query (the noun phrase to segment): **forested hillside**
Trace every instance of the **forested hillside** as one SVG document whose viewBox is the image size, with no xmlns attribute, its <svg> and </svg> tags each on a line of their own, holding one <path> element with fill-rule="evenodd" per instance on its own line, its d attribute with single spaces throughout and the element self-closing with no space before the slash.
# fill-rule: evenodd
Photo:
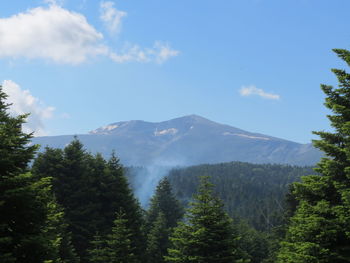
<svg viewBox="0 0 350 263">
<path fill-rule="evenodd" d="M 300 180 L 300 176 L 315 174 L 311 167 L 302 167 L 283 165 L 264 164 L 260 165 L 247 163 L 235 162 L 212 165 L 202 165 L 185 168 L 181 168 L 170 170 L 168 178 L 171 183 L 177 198 L 186 204 L 191 200 L 193 195 L 196 191 L 200 176 L 211 176 L 211 181 L 215 186 L 215 192 L 223 201 L 226 209 L 230 216 L 243 218 L 252 226 L 258 230 L 268 230 L 282 223 L 285 204 L 285 197 L 288 191 L 288 186 L 292 183 Z"/>
</svg>

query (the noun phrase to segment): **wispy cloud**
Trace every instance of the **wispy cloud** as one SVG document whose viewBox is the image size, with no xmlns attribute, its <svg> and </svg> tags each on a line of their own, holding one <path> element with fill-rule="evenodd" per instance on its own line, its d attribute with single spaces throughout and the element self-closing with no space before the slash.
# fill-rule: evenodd
<svg viewBox="0 0 350 263">
<path fill-rule="evenodd" d="M 64 2 L 64 0 L 43 0 L 44 3 L 51 5 L 57 5 L 62 6 Z"/>
<path fill-rule="evenodd" d="M 34 8 L 7 18 L 0 18 L 0 58 L 12 58 L 45 59 L 59 63 L 76 65 L 87 61 L 91 58 L 100 56 L 107 57 L 118 63 L 131 62 L 152 62 L 161 64 L 170 58 L 178 55 L 179 51 L 172 49 L 169 44 L 165 44 L 161 42 L 156 42 L 152 48 L 142 48 L 136 45 L 120 50 L 115 50 L 106 45 L 103 34 L 95 29 L 82 14 L 65 9 L 58 5 L 56 0 L 46 0 L 50 3 L 48 7 L 40 7 Z M 111 32 L 117 33 L 120 28 L 122 17 L 126 16 L 125 12 L 117 10 L 114 6 L 112 2 L 102 2 L 101 7 L 103 11 L 101 16 Z"/>
<path fill-rule="evenodd" d="M 122 19 L 122 18 L 127 16 L 127 13 L 123 11 L 118 10 L 114 7 L 114 3 L 109 1 L 104 2 L 104 1 L 100 3 L 100 18 L 104 23 L 105 26 L 110 33 L 113 34 L 119 33 L 121 29 Z"/>
<path fill-rule="evenodd" d="M 10 113 L 14 116 L 30 113 L 26 124 L 24 124 L 23 128 L 25 132 L 34 132 L 34 136 L 40 136 L 47 135 L 44 124 L 44 120 L 49 119 L 53 117 L 54 107 L 47 106 L 41 101 L 37 98 L 32 95 L 28 90 L 24 90 L 17 84 L 11 80 L 5 80 L 2 84 L 4 92 L 8 95 L 7 102 L 12 104 L 9 109 Z"/>
<path fill-rule="evenodd" d="M 181 53 L 177 50 L 172 49 L 168 43 L 164 43 L 160 41 L 156 41 L 154 45 L 153 50 L 155 57 L 155 61 L 160 64 L 166 61 L 171 58 L 179 55 Z"/>
<path fill-rule="evenodd" d="M 177 56 L 180 52 L 171 48 L 169 44 L 157 41 L 152 48 L 142 48 L 137 45 L 127 46 L 119 53 L 113 52 L 110 55 L 111 59 L 118 63 L 131 62 L 133 61 L 138 62 L 144 62 L 144 63 L 153 61 L 159 64 L 163 63 L 172 57 Z"/>
<path fill-rule="evenodd" d="M 242 96 L 251 96 L 256 95 L 254 96 L 259 96 L 266 99 L 278 100 L 280 99 L 280 95 L 272 93 L 265 92 L 263 89 L 256 88 L 256 86 L 252 85 L 248 86 L 242 86 L 239 92 L 241 95 Z"/>
</svg>

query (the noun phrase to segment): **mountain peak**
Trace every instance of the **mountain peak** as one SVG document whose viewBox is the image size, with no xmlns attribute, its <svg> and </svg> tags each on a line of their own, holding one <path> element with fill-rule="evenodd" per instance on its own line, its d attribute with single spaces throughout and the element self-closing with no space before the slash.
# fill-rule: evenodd
<svg viewBox="0 0 350 263">
<path fill-rule="evenodd" d="M 195 114 L 190 114 L 192 115 L 187 115 L 179 118 L 182 119 L 180 118 L 186 119 L 190 119 L 198 121 L 210 121 L 210 120 L 203 117 Z"/>
<path fill-rule="evenodd" d="M 185 115 L 185 116 L 173 119 L 172 119 L 166 122 L 175 122 L 192 123 L 200 123 L 205 124 L 203 123 L 211 124 L 215 124 L 217 123 L 213 121 L 203 117 L 195 114 L 190 114 L 192 115 Z"/>
<path fill-rule="evenodd" d="M 198 115 L 193 114 L 161 122 L 147 122 L 138 120 L 115 122 L 90 132 L 90 135 L 80 135 L 79 137 L 89 150 L 102 153 L 107 157 L 115 148 L 124 164 L 131 165 L 144 165 L 157 163 L 168 163 L 186 165 L 190 165 L 202 163 L 215 163 L 233 161 L 241 161 L 259 163 L 284 163 L 304 165 L 313 164 L 318 161 L 321 155 L 316 149 L 281 139 L 261 134 L 246 131 L 227 125 L 214 122 Z M 36 139 L 35 143 L 52 146 L 57 146 L 57 140 L 63 148 L 72 137 L 67 137 L 51 138 Z M 53 144 L 47 144 L 49 140 Z M 47 140 L 43 142 L 38 140 Z"/>
<path fill-rule="evenodd" d="M 188 115 L 181 117 L 172 119 L 167 121 L 159 122 L 147 122 L 142 120 L 138 120 L 122 121 L 109 124 L 98 128 L 89 132 L 89 134 L 103 134 L 105 135 L 114 133 L 122 128 L 139 126 L 151 128 L 151 126 L 157 128 L 157 126 L 170 125 L 178 125 L 182 126 L 188 124 L 216 124 L 216 123 L 212 121 L 201 116 L 194 114 L 190 114 L 192 115 Z M 172 128 L 174 127 L 169 127 Z"/>
</svg>

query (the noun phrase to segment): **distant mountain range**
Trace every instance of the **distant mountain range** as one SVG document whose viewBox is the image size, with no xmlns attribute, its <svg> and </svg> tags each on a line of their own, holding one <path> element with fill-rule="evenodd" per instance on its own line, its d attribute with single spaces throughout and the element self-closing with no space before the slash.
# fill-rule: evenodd
<svg viewBox="0 0 350 263">
<path fill-rule="evenodd" d="M 318 162 L 323 154 L 310 144 L 302 144 L 265 135 L 246 131 L 227 125 L 220 124 L 196 115 L 190 115 L 162 122 L 154 123 L 137 120 L 113 123 L 84 134 L 78 136 L 89 152 L 99 152 L 108 158 L 114 149 L 124 165 L 132 165 L 136 166 L 153 165 L 176 166 L 237 161 L 256 163 L 272 163 L 302 165 L 313 165 Z M 73 134 L 63 136 L 50 136 L 33 138 L 33 143 L 40 144 L 42 148 L 46 146 L 62 148 L 73 139 Z"/>
</svg>

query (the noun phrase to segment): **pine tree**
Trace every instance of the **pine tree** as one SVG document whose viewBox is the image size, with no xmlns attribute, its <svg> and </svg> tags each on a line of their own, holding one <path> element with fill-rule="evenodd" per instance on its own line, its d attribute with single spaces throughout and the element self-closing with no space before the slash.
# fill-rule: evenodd
<svg viewBox="0 0 350 263">
<path fill-rule="evenodd" d="M 126 227 L 130 230 L 130 234 L 131 245 L 134 249 L 133 252 L 138 261 L 142 262 L 144 260 L 146 245 L 146 237 L 143 229 L 144 223 L 143 212 L 139 203 L 135 197 L 124 173 L 124 170 L 114 152 L 113 152 L 111 157 L 107 163 L 107 176 L 105 182 L 105 186 L 108 186 L 109 190 L 105 189 L 103 192 L 103 204 L 110 204 L 108 215 L 112 218 L 112 223 L 115 216 L 115 211 L 123 211 L 123 217 L 125 220 Z M 102 213 L 107 214 L 107 211 Z M 113 211 L 114 215 L 110 212 Z"/>
<path fill-rule="evenodd" d="M 315 146 L 325 152 L 326 157 L 321 160 L 316 170 L 321 176 L 316 175 L 304 177 L 301 183 L 293 184 L 293 194 L 297 202 L 297 208 L 289 223 L 285 241 L 281 243 L 281 248 L 278 254 L 278 262 L 285 263 L 291 262 L 296 263 L 327 263 L 350 262 L 350 146 L 350 75 L 344 70 L 332 69 L 339 81 L 339 88 L 334 88 L 328 85 L 320 85 L 327 96 L 325 106 L 334 113 L 328 117 L 335 132 L 315 132 L 321 139 L 313 142 Z M 350 52 L 342 49 L 334 49 L 335 53 L 350 66 Z"/>
<path fill-rule="evenodd" d="M 53 176 L 53 190 L 59 204 L 63 207 L 65 214 L 65 221 L 67 224 L 67 232 L 72 236 L 65 240 L 71 243 L 76 252 L 83 262 L 87 261 L 87 250 L 92 239 L 97 230 L 99 232 L 105 218 L 101 211 L 101 204 L 98 199 L 100 194 L 99 185 L 101 176 L 104 172 L 106 164 L 105 160 L 99 155 L 94 156 L 86 152 L 81 142 L 75 137 L 73 141 L 62 150 L 58 149 L 46 148 L 44 152 L 39 154 L 33 165 L 33 172 L 37 177 Z M 113 219 L 110 218 L 111 223 L 109 227 L 110 229 Z"/>
<path fill-rule="evenodd" d="M 64 229 L 62 232 L 61 240 L 59 248 L 59 257 L 62 263 L 77 263 L 81 262 L 79 257 L 77 254 L 72 242 L 72 236 L 71 232 L 68 232 L 66 223 L 65 225 L 64 223 Z"/>
<path fill-rule="evenodd" d="M 113 226 L 109 234 L 104 237 L 99 234 L 95 235 L 94 239 L 91 243 L 92 247 L 89 251 L 89 263 L 136 263 L 141 262 L 135 253 L 138 250 L 133 241 L 134 236 L 132 230 L 129 226 L 127 216 L 121 208 L 115 215 L 115 218 L 113 222 Z"/>
<path fill-rule="evenodd" d="M 178 225 L 175 229 L 174 233 L 171 238 L 172 243 L 172 247 L 169 251 L 169 256 L 165 257 L 167 262 L 188 263 L 222 263 L 245 262 L 235 242 L 236 237 L 233 235 L 232 222 L 223 208 L 222 202 L 213 194 L 213 186 L 209 181 L 208 177 L 202 177 L 198 192 L 193 201 L 185 216 L 186 220 Z"/>
<path fill-rule="evenodd" d="M 159 212 L 158 216 L 154 222 L 153 221 L 152 227 L 149 232 L 147 236 L 147 254 L 148 262 L 153 263 L 161 263 L 165 262 L 164 258 L 167 254 L 167 250 L 170 246 L 169 236 L 170 232 L 170 228 L 167 227 L 167 223 L 165 215 L 161 212 Z"/>
<path fill-rule="evenodd" d="M 15 117 L 9 115 L 8 110 L 10 105 L 5 102 L 7 96 L 2 90 L 0 85 L 0 262 L 5 263 L 15 262 L 20 263 L 26 263 L 51 262 L 59 260 L 58 251 L 60 239 L 57 232 L 51 230 L 51 226 L 55 224 L 56 211 L 51 209 L 54 204 L 50 198 L 52 196 L 50 190 L 51 185 L 50 178 L 37 178 L 30 173 L 29 174 L 28 163 L 33 159 L 37 146 L 29 146 L 30 140 L 33 134 L 27 134 L 22 131 L 22 125 L 25 121 L 27 115 L 22 115 Z"/>
<path fill-rule="evenodd" d="M 134 254 L 135 248 L 132 243 L 132 233 L 128 226 L 126 217 L 125 213 L 121 212 L 116 213 L 116 218 L 114 221 L 114 225 L 112 229 L 112 234 L 108 235 L 107 240 L 107 245 L 109 258 L 108 262 L 113 263 L 134 263 L 139 262 Z"/>
<path fill-rule="evenodd" d="M 108 249 L 106 239 L 99 234 L 98 233 L 94 236 L 94 240 L 92 241 L 91 242 L 91 248 L 88 250 L 89 260 L 90 263 L 103 263 L 110 262 L 109 252 Z"/>
<path fill-rule="evenodd" d="M 92 239 L 97 229 L 91 226 L 95 223 L 96 219 L 93 215 L 97 209 L 94 200 L 95 195 L 93 187 L 91 187 L 91 177 L 88 176 L 91 171 L 88 162 L 90 156 L 85 151 L 81 142 L 76 137 L 69 145 L 64 148 L 63 152 L 62 171 L 59 175 L 58 182 L 63 184 L 54 189 L 60 204 L 65 208 L 66 218 L 68 225 L 68 229 L 72 234 L 72 242 L 79 256 L 83 262 L 87 260 L 87 250 L 89 247 L 89 243 Z"/>
<path fill-rule="evenodd" d="M 55 243 L 58 250 L 57 252 L 59 260 L 57 260 L 57 263 L 79 263 L 80 259 L 77 254 L 73 245 L 72 242 L 71 232 L 68 231 L 68 225 L 65 220 L 63 208 L 57 203 L 51 193 L 51 201 L 49 205 L 50 214 L 48 220 L 48 232 L 52 234 L 56 239 L 52 238 L 52 242 Z"/>
<path fill-rule="evenodd" d="M 53 176 L 53 188 L 59 204 L 64 208 L 66 221 L 68 225 L 68 232 L 71 232 L 72 239 L 72 243 L 83 263 L 89 260 L 88 251 L 92 249 L 93 241 L 95 233 L 98 232 L 102 236 L 106 236 L 112 229 L 115 212 L 121 209 L 125 212 L 128 226 L 131 230 L 132 234 L 131 240 L 135 250 L 135 255 L 141 260 L 144 256 L 146 243 L 142 228 L 144 223 L 143 218 L 142 211 L 129 186 L 122 167 L 114 153 L 108 162 L 99 154 L 93 155 L 85 151 L 81 142 L 76 137 L 71 143 L 62 150 L 56 149 L 46 148 L 45 152 L 39 154 L 33 165 L 33 173 L 40 177 Z"/>
<path fill-rule="evenodd" d="M 169 247 L 169 235 L 174 227 L 176 226 L 178 221 L 183 217 L 183 209 L 175 197 L 172 192 L 171 185 L 166 177 L 160 181 L 152 198 L 151 197 L 150 207 L 146 214 L 147 218 L 146 217 L 147 246 L 148 261 L 151 263 L 160 263 L 164 262 L 164 256 L 167 255 L 167 250 Z"/>
<path fill-rule="evenodd" d="M 158 184 L 155 193 L 151 199 L 149 208 L 147 212 L 147 227 L 151 227 L 152 223 L 155 222 L 160 213 L 163 213 L 166 223 L 166 227 L 170 229 L 176 227 L 177 223 L 183 216 L 184 212 L 182 207 L 172 192 L 172 189 L 169 180 L 165 176 Z"/>
</svg>

